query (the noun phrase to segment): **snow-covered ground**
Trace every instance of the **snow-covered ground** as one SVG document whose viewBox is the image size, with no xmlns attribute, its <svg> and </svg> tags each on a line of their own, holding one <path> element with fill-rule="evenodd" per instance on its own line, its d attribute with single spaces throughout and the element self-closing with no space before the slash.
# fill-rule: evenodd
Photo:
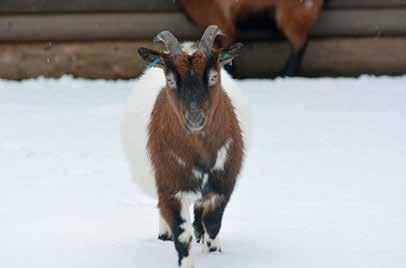
<svg viewBox="0 0 406 268">
<path fill-rule="evenodd" d="M 374 78 L 364 77 L 360 79 L 343 79 L 255 81 L 251 80 L 240 82 L 252 107 L 253 127 L 251 146 L 238 188 L 226 213 L 222 232 L 223 254 L 204 256 L 196 243 L 193 250 L 196 267 L 228 267 L 237 268 L 258 267 L 287 268 L 298 267 L 313 268 L 406 267 L 406 78 Z M 158 219 L 154 202 L 141 194 L 131 182 L 120 144 L 119 131 L 120 117 L 125 101 L 134 82 L 113 82 L 76 80 L 66 77 L 60 80 L 39 79 L 20 83 L 0 81 L 0 267 L 9 268 L 26 267 L 57 268 L 101 268 L 176 267 L 176 254 L 172 243 L 157 241 Z"/>
</svg>

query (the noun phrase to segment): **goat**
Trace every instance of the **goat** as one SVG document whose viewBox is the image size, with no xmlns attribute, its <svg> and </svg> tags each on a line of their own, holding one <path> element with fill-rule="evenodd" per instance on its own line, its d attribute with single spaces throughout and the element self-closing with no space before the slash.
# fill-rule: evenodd
<svg viewBox="0 0 406 268">
<path fill-rule="evenodd" d="M 256 29 L 262 26 L 270 20 L 270 11 L 274 11 L 276 23 L 278 27 L 291 43 L 291 53 L 281 73 L 282 76 L 294 76 L 299 73 L 308 41 L 310 29 L 317 19 L 322 9 L 324 0 L 207 0 L 203 1 L 199 0 L 181 0 L 181 6 L 189 17 L 199 25 L 203 27 L 212 24 L 219 25 L 231 40 L 234 40 L 238 29 L 242 27 L 253 18 L 254 20 L 254 26 Z M 265 20 L 259 21 L 261 16 Z"/>
<path fill-rule="evenodd" d="M 225 64 L 229 63 L 238 55 L 242 45 L 236 44 L 225 46 L 224 36 L 218 26 L 209 26 L 198 44 L 188 44 L 181 46 L 175 36 L 167 31 L 163 31 L 153 39 L 164 43 L 168 53 L 142 48 L 138 49 L 140 56 L 152 66 L 160 67 L 164 72 L 156 68 L 149 68 L 138 81 L 138 86 L 129 99 L 122 128 L 123 140 L 133 178 L 140 187 L 148 193 L 158 197 L 158 206 L 160 214 L 160 229 L 158 239 L 163 240 L 173 240 L 178 254 L 178 265 L 185 268 L 194 267 L 190 252 L 191 244 L 194 234 L 198 242 L 202 242 L 204 252 L 221 252 L 219 233 L 224 212 L 234 188 L 243 162 L 245 145 L 248 133 L 248 116 L 242 95 L 235 82 L 222 68 Z M 194 223 L 191 223 L 189 212 L 191 204 L 194 204 Z"/>
</svg>

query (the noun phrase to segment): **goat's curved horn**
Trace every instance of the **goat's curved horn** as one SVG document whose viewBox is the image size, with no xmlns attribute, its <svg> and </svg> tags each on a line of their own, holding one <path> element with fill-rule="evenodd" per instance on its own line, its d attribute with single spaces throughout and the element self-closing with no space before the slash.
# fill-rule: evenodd
<svg viewBox="0 0 406 268">
<path fill-rule="evenodd" d="M 223 33 L 220 28 L 216 25 L 212 25 L 208 27 L 204 33 L 199 43 L 199 48 L 206 56 L 210 55 L 217 35 L 223 34 Z"/>
<path fill-rule="evenodd" d="M 175 55 L 182 54 L 182 51 L 179 43 L 177 39 L 171 32 L 167 31 L 163 31 L 154 37 L 153 42 L 163 42 L 166 47 L 169 51 L 170 54 Z"/>
</svg>

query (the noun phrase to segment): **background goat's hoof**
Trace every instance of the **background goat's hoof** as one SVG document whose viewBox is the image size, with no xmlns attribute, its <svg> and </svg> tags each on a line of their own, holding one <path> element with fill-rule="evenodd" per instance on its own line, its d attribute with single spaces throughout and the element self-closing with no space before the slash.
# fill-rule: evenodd
<svg viewBox="0 0 406 268">
<path fill-rule="evenodd" d="M 298 75 L 299 77 L 300 69 L 294 67 L 286 66 L 280 71 L 278 76 L 282 78 L 297 77 Z"/>
<path fill-rule="evenodd" d="M 173 236 L 167 233 L 163 233 L 165 234 L 159 234 L 158 239 L 164 241 L 173 241 Z"/>
</svg>

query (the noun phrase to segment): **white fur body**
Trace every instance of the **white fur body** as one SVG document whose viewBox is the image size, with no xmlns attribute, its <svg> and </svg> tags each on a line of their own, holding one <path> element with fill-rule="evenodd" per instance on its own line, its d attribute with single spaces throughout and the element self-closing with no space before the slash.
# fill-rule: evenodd
<svg viewBox="0 0 406 268">
<path fill-rule="evenodd" d="M 153 197 L 157 196 L 153 169 L 147 148 L 148 134 L 148 127 L 152 110 L 158 95 L 164 87 L 166 82 L 163 70 L 156 68 L 149 68 L 137 81 L 134 89 L 130 97 L 126 108 L 122 125 L 122 136 L 124 147 L 129 163 L 131 175 L 133 179 L 136 183 L 144 192 Z M 248 146 L 249 128 L 249 116 L 245 100 L 239 87 L 230 75 L 225 70 L 221 70 L 221 79 L 222 87 L 231 100 L 234 107 L 242 131 L 245 148 Z M 183 160 L 179 159 L 178 161 L 181 165 Z"/>
</svg>

